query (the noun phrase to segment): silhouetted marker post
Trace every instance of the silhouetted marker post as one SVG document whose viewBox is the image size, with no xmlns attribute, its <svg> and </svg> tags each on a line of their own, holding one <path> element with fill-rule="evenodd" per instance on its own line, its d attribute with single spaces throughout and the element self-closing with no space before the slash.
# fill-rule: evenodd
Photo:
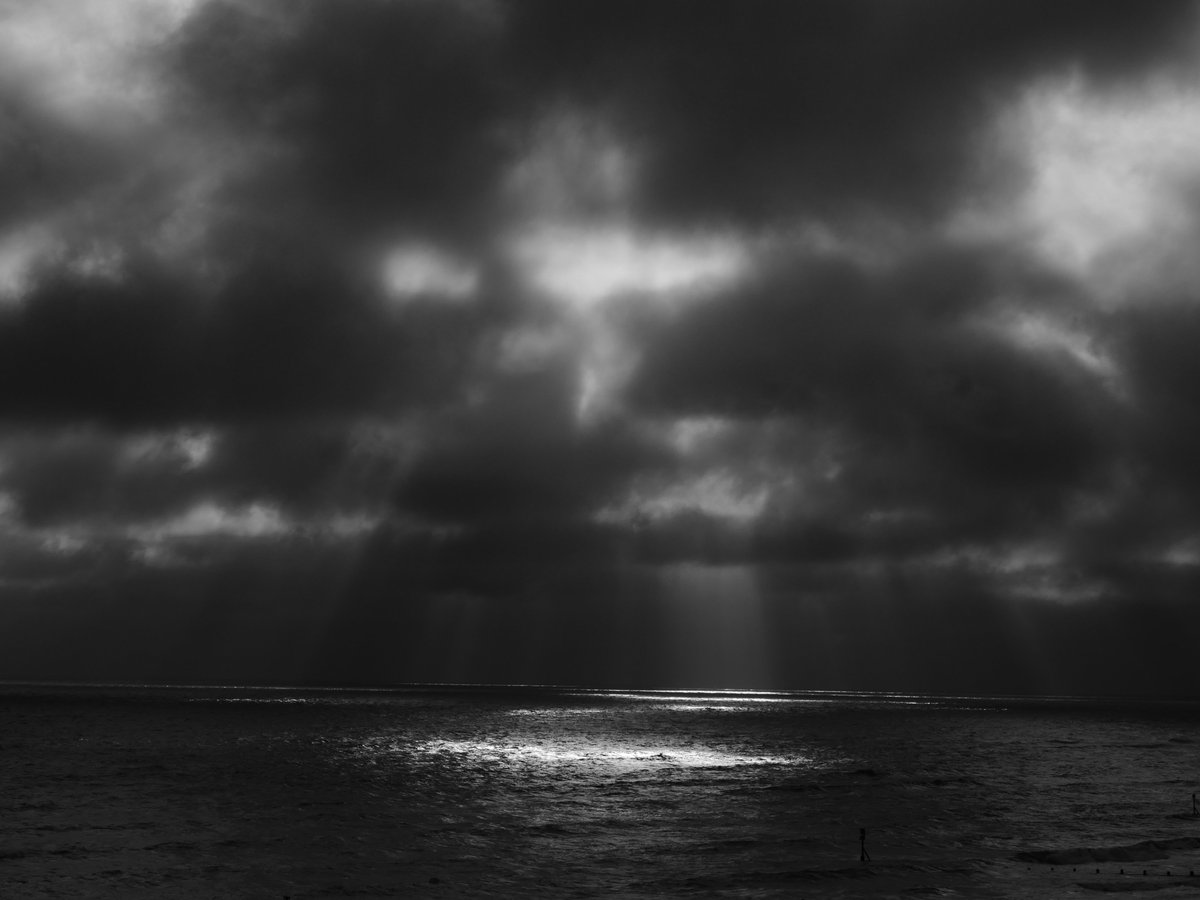
<svg viewBox="0 0 1200 900">
<path fill-rule="evenodd" d="M 865 828 L 860 828 L 860 861 L 865 862 L 870 862 L 871 858 L 865 847 L 866 832 Z"/>
</svg>

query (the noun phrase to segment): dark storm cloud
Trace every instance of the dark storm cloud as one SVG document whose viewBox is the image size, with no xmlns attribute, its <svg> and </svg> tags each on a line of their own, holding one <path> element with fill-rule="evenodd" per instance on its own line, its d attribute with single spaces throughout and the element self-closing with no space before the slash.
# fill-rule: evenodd
<svg viewBox="0 0 1200 900">
<path fill-rule="evenodd" d="M 728 214 L 778 203 L 793 211 L 817 192 L 840 207 L 908 205 L 897 191 L 928 200 L 952 191 L 973 137 L 967 118 L 980 114 L 980 91 L 996 71 L 1023 72 L 1026 65 L 1081 61 L 1108 71 L 1141 62 L 1181 11 L 1171 3 L 1135 13 L 1126 6 L 1066 5 L 1049 14 L 1024 6 L 921 4 L 902 14 L 884 5 L 760 4 L 748 18 L 720 4 L 588 4 L 517 4 L 339 3 L 265 12 L 235 3 L 206 4 L 176 39 L 173 76 L 194 101 L 196 119 L 212 118 L 282 146 L 281 157 L 224 186 L 232 212 L 217 223 L 211 243 L 231 273 L 215 298 L 201 296 L 189 279 L 147 265 L 112 283 L 81 283 L 53 274 L 21 306 L 6 310 L 0 338 L 0 415 L 11 418 L 82 417 L 129 423 L 365 409 L 447 398 L 470 354 L 471 313 L 440 313 L 449 323 L 422 333 L 385 317 L 362 275 L 349 276 L 327 253 L 343 254 L 348 234 L 410 229 L 454 233 L 494 221 L 497 182 L 521 148 L 510 137 L 565 94 L 642 109 L 650 166 L 639 202 Z M 1012 448 L 1030 456 L 1072 454 L 1049 432 L 1044 446 Z M 1015 458 L 984 437 L 977 452 L 983 465 Z M 863 344 L 855 370 L 866 380 L 883 367 Z M 265 228 L 311 233 L 294 243 L 261 235 Z M 258 258 L 241 250 L 246 243 L 268 243 Z M 696 382 L 693 392 L 738 390 Z M 957 382 L 965 397 L 976 385 L 966 374 Z M 68 178 L 54 178 L 46 190 L 61 191 Z M 240 218 L 260 222 L 247 232 Z"/>
<path fill-rule="evenodd" d="M 185 27 L 175 52 L 176 75 L 202 111 L 287 149 L 269 171 L 237 185 L 239 201 L 307 224 L 337 241 L 351 231 L 413 228 L 452 239 L 476 241 L 504 217 L 497 187 L 537 117 L 563 102 L 611 115 L 647 157 L 636 205 L 648 215 L 679 221 L 772 220 L 805 213 L 838 217 L 881 208 L 903 214 L 940 212 L 977 178 L 978 130 L 1019 79 L 1076 65 L 1100 78 L 1138 71 L 1171 47 L 1188 5 L 1162 2 L 1134 9 L 1119 3 L 1010 4 L 756 3 L 744 9 L 708 0 L 697 3 L 307 3 L 259 9 L 238 3 L 210 3 Z"/>
<path fill-rule="evenodd" d="M 1090 309 L 1090 301 L 1069 285 L 1020 263 L 997 248 L 922 253 L 892 268 L 860 267 L 845 258 L 812 258 L 780 265 L 690 311 L 657 333 L 645 334 L 645 360 L 630 388 L 629 399 L 658 415 L 721 416 L 748 423 L 764 417 L 794 422 L 792 436 L 773 448 L 758 447 L 751 458 L 797 459 L 795 472 L 836 465 L 795 507 L 781 506 L 749 527 L 693 514 L 692 523 L 662 522 L 643 535 L 645 551 L 658 558 L 853 566 L 873 559 L 895 566 L 939 556 L 946 566 L 962 548 L 998 547 L 994 565 L 1004 568 L 1005 545 L 1045 541 L 1059 553 L 1063 591 L 1078 577 L 1136 597 L 1138 580 L 1129 573 L 1156 565 L 1140 562 L 1118 575 L 1105 561 L 1125 556 L 1151 558 L 1193 526 L 1196 504 L 1178 489 L 1189 483 L 1179 451 L 1192 439 L 1189 362 L 1184 360 L 1188 318 L 1168 311 L 1128 313 L 1142 325 L 1133 327 Z M 1022 342 L 1023 331 L 1009 327 L 1022 313 L 1089 325 L 1111 349 L 1127 379 L 1121 387 L 1060 348 Z M 822 430 L 830 447 L 819 465 L 804 450 Z M 1180 332 L 1159 331 L 1170 320 Z"/>
<path fill-rule="evenodd" d="M 377 287 L 301 243 L 254 254 L 214 291 L 204 291 L 150 261 L 133 264 L 121 277 L 110 280 L 84 279 L 68 273 L 50 276 L 24 302 L 0 310 L 0 416 L 9 421 L 98 421 L 120 426 L 361 412 L 431 402 L 454 393 L 470 360 L 470 337 L 477 323 L 456 309 L 427 307 L 398 312 L 389 308 Z"/>
<path fill-rule="evenodd" d="M 29 435 L 4 442 L 5 469 L 1 483 L 15 498 L 23 518 L 32 524 L 42 524 L 85 511 L 89 513 L 106 506 L 112 500 L 109 493 L 115 470 L 119 465 L 117 446 L 94 435 L 86 434 L 71 434 L 52 437 L 44 435 Z M 171 471 L 167 478 L 174 483 L 176 473 Z M 148 480 L 156 480 L 151 474 Z"/>
<path fill-rule="evenodd" d="M 345 236 L 344 229 L 418 229 L 428 234 L 472 232 L 486 226 L 489 196 L 507 155 L 500 126 L 511 85 L 499 58 L 503 12 L 487 3 L 355 2 L 275 4 L 258 7 L 236 3 L 210 3 L 190 22 L 179 39 L 177 73 L 205 111 L 238 128 L 267 137 L 285 147 L 282 162 L 240 189 L 241 198 L 277 214 L 300 218 L 335 241 Z"/>
<path fill-rule="evenodd" d="M 212 431 L 183 429 L 165 432 L 117 432 L 95 428 L 44 429 L 0 438 L 0 455 L 5 461 L 0 486 L 14 500 L 23 522 L 35 527 L 67 526 L 100 518 L 126 524 L 169 518 L 202 502 L 219 502 L 236 508 L 261 501 L 297 515 L 379 508 L 401 470 L 401 462 L 415 437 L 373 433 L 371 422 L 349 426 L 344 420 L 300 421 L 226 427 Z"/>
<path fill-rule="evenodd" d="M 8 95 L 0 87 L 0 195 L 5 201 L 0 213 L 0 228 L 8 227 L 25 216 L 61 202 L 68 201 L 81 190 L 122 172 L 119 158 L 104 148 L 91 145 L 85 137 L 50 121 L 27 103 Z"/>
<path fill-rule="evenodd" d="M 1195 464 L 1200 448 L 1200 362 L 1195 351 L 1196 341 L 1200 339 L 1200 310 L 1195 305 L 1195 298 L 1186 298 L 1182 302 L 1162 303 L 1149 302 L 1145 307 L 1131 309 L 1121 315 L 1119 326 L 1124 359 L 1139 390 L 1139 423 L 1143 441 L 1143 462 L 1169 483 L 1186 492 L 1195 503 L 1200 485 Z"/>
<path fill-rule="evenodd" d="M 534 374 L 496 379 L 490 386 L 491 393 L 482 407 L 451 416 L 422 452 L 395 494 L 398 508 L 435 521 L 462 524 L 548 519 L 567 523 L 588 517 L 636 470 L 668 464 L 670 455 L 620 422 L 579 430 L 574 414 L 574 381 L 569 372 L 552 369 Z"/>
<path fill-rule="evenodd" d="M 561 4 L 552 1 L 512 6 L 513 43 L 530 80 L 619 110 L 632 132 L 649 143 L 650 169 L 639 202 L 646 211 L 675 219 L 788 218 L 798 211 L 839 217 L 879 208 L 919 215 L 942 211 L 967 183 L 978 150 L 976 131 L 996 101 L 1022 77 L 1075 65 L 1107 78 L 1160 59 L 1190 7 L 1185 3 L 1158 3 L 1136 9 L 1120 3 L 953 3 L 755 3 L 735 6 L 725 2 L 592 2 Z"/>
<path fill-rule="evenodd" d="M 1016 345 L 989 322 L 1006 313 L 1007 292 L 1022 287 L 1003 251 L 932 251 L 884 272 L 866 270 L 844 258 L 812 259 L 781 265 L 684 316 L 646 344 L 646 360 L 632 387 L 631 396 L 648 410 L 678 414 L 723 414 L 738 417 L 772 414 L 811 416 L 849 429 L 858 448 L 873 457 L 892 454 L 928 460 L 928 465 L 986 483 L 1058 483 L 1084 477 L 1111 452 L 1122 411 L 1104 387 L 1060 355 L 1046 355 Z M 1046 290 L 1037 277 L 1029 279 L 1034 290 Z"/>
</svg>

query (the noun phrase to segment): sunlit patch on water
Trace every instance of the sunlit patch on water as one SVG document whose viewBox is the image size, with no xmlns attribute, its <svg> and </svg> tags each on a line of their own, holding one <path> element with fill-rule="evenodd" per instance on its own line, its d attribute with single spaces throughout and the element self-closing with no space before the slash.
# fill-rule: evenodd
<svg viewBox="0 0 1200 900">
<path fill-rule="evenodd" d="M 233 705 L 238 704 L 305 705 L 319 702 L 318 698 L 314 698 L 295 696 L 283 696 L 279 697 L 228 697 L 192 698 L 188 702 L 197 703 Z"/>
<path fill-rule="evenodd" d="M 513 742 L 492 740 L 459 740 L 433 739 L 406 746 L 394 743 L 363 747 L 368 754 L 408 753 L 435 759 L 450 757 L 467 764 L 485 764 L 516 768 L 553 766 L 573 767 L 580 766 L 608 768 L 618 770 L 685 768 L 725 769 L 752 766 L 784 766 L 809 770 L 823 767 L 814 756 L 801 754 L 744 754 L 713 747 L 673 747 L 641 746 L 630 743 L 604 744 L 583 740 Z"/>
<path fill-rule="evenodd" d="M 653 703 L 654 709 L 681 712 L 707 712 L 716 711 L 739 712 L 747 710 L 748 704 L 744 700 L 730 701 L 705 696 L 674 699 L 667 697 L 655 697 Z M 549 718 L 588 717 L 602 716 L 612 710 L 598 707 L 563 708 L 550 711 L 544 708 L 519 708 L 506 711 L 506 716 Z M 644 700 L 644 697 L 632 697 L 618 694 L 608 696 L 614 699 L 627 699 Z M 776 700 L 755 701 L 758 702 L 783 702 Z"/>
<path fill-rule="evenodd" d="M 608 699 L 615 700 L 653 703 L 657 705 L 670 704 L 677 708 L 694 708 L 722 704 L 732 708 L 744 708 L 749 705 L 766 704 L 784 704 L 822 702 L 822 698 L 808 698 L 782 692 L 759 691 L 755 692 L 737 691 L 637 691 L 635 692 L 605 692 L 604 696 Z"/>
<path fill-rule="evenodd" d="M 743 703 L 717 703 L 698 701 L 686 703 L 669 703 L 660 705 L 661 709 L 674 712 L 743 712 L 747 709 Z"/>
<path fill-rule="evenodd" d="M 387 731 L 353 741 L 351 753 L 388 766 L 406 759 L 435 768 L 447 766 L 473 772 L 512 773 L 524 778 L 538 772 L 552 778 L 646 773 L 672 779 L 693 770 L 722 770 L 739 780 L 751 771 L 776 770 L 785 777 L 828 770 L 848 764 L 843 756 L 808 742 L 796 742 L 795 721 L 780 704 L 828 703 L 828 698 L 799 697 L 792 693 L 732 691 L 620 691 L 573 689 L 561 695 L 568 703 L 523 704 L 505 709 L 481 708 L 472 728 L 415 741 L 404 731 Z M 771 711 L 775 740 L 751 741 L 745 728 L 729 729 L 730 716 Z"/>
<path fill-rule="evenodd" d="M 555 718 L 566 717 L 591 717 L 603 715 L 607 710 L 595 707 L 567 707 L 550 711 L 545 708 L 517 708 L 505 711 L 505 715 L 517 717 L 533 717 L 544 718 L 550 716 Z"/>
</svg>

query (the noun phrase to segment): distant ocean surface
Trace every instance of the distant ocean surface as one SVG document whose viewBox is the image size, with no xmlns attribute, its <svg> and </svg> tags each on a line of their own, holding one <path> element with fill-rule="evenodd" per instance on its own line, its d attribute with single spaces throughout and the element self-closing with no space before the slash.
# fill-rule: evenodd
<svg viewBox="0 0 1200 900">
<path fill-rule="evenodd" d="M 935 897 L 1200 896 L 1200 818 L 1192 817 L 1192 793 L 1200 790 L 1200 704 L 820 693 L 625 692 L 538 688 L 415 688 L 379 691 L 0 686 L 0 896 L 18 898 L 325 897 Z M 859 828 L 866 828 L 870 864 L 860 862 Z"/>
</svg>

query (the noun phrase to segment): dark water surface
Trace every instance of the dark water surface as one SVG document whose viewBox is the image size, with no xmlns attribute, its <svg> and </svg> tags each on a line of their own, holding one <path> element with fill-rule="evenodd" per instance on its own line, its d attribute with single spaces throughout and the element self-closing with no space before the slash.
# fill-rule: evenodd
<svg viewBox="0 0 1200 900">
<path fill-rule="evenodd" d="M 1191 816 L 1191 792 L 1200 790 L 1200 704 L 806 693 L 679 693 L 530 688 L 418 688 L 370 692 L 243 689 L 0 687 L 0 897 L 293 897 L 923 897 L 1200 896 L 1200 819 Z M 872 863 L 859 862 L 859 830 L 864 826 Z"/>
</svg>

